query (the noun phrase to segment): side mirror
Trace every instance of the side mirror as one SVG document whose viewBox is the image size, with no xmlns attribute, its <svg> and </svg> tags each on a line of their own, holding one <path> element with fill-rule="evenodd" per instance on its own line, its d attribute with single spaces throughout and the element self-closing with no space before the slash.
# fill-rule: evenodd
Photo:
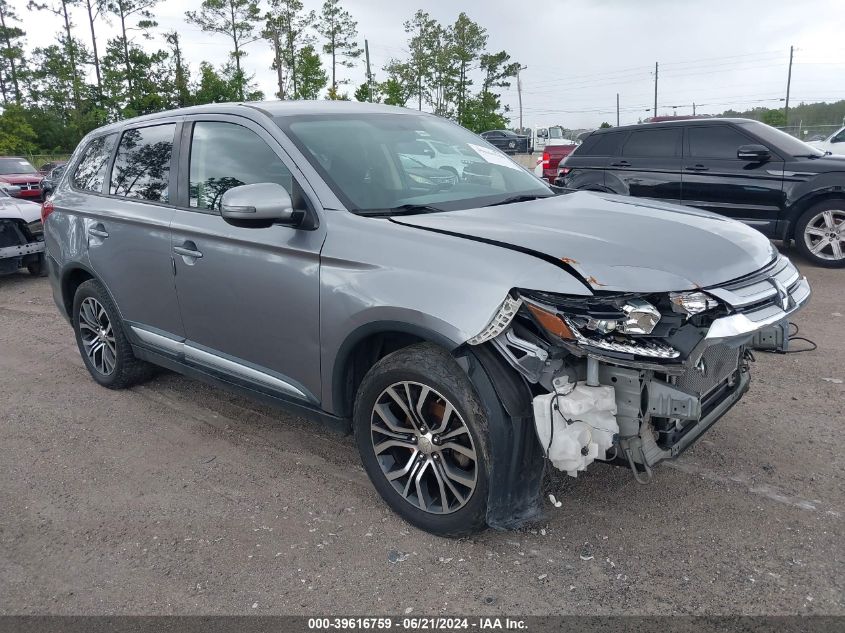
<svg viewBox="0 0 845 633">
<path fill-rule="evenodd" d="M 771 158 L 771 152 L 767 147 L 757 144 L 750 144 L 739 147 L 737 151 L 737 157 L 739 160 L 743 160 L 759 162 L 765 162 Z"/>
<path fill-rule="evenodd" d="M 21 190 L 20 186 L 8 184 L 9 185 L 3 185 L 2 188 L 8 196 L 15 198 L 20 197 Z"/>
<path fill-rule="evenodd" d="M 276 183 L 258 183 L 233 187 L 223 194 L 221 202 L 221 215 L 226 220 L 268 223 L 274 223 L 294 225 L 299 223 L 302 218 L 302 214 L 295 211 L 290 194 L 280 185 Z"/>
</svg>

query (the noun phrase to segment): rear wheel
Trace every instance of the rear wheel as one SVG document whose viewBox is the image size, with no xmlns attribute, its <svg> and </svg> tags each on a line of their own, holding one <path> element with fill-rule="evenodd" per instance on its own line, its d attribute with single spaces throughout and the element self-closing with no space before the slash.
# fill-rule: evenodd
<svg viewBox="0 0 845 633">
<path fill-rule="evenodd" d="M 101 385 L 111 389 L 121 389 L 130 387 L 150 377 L 153 369 L 152 365 L 135 358 L 126 335 L 116 306 L 103 286 L 97 280 L 88 280 L 80 285 L 75 295 L 72 316 L 72 322 L 81 356 L 92 377 Z"/>
<path fill-rule="evenodd" d="M 383 358 L 365 376 L 356 398 L 353 420 L 356 441 L 366 471 L 377 490 L 392 509 L 417 528 L 442 536 L 458 537 L 482 530 L 486 525 L 488 478 L 488 462 L 487 423 L 483 408 L 469 380 L 450 355 L 435 345 L 421 344 L 405 348 Z"/>
<path fill-rule="evenodd" d="M 845 199 L 836 199 L 822 202 L 813 206 L 802 215 L 796 226 L 795 241 L 800 252 L 815 264 L 825 267 L 845 267 Z"/>
</svg>

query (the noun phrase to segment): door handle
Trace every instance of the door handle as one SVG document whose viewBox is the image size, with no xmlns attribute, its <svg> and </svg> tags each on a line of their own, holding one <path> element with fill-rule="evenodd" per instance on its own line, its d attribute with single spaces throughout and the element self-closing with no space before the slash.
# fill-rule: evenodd
<svg viewBox="0 0 845 633">
<path fill-rule="evenodd" d="M 617 167 L 629 167 L 631 166 L 629 162 L 624 160 L 622 161 L 615 162 L 610 164 L 610 166 Z"/>
<path fill-rule="evenodd" d="M 88 234 L 92 236 L 104 239 L 109 237 L 109 233 L 106 231 L 104 226 L 100 223 L 89 227 L 88 230 Z"/>
<path fill-rule="evenodd" d="M 699 172 L 703 171 L 707 171 L 710 169 L 709 168 L 705 166 L 700 164 L 695 164 L 697 165 L 687 166 L 685 168 L 686 170 L 691 171 Z"/>
<path fill-rule="evenodd" d="M 179 246 L 173 247 L 173 251 L 178 254 L 184 257 L 197 258 L 203 258 L 203 253 L 197 249 L 196 245 L 192 242 L 188 241 Z"/>
</svg>

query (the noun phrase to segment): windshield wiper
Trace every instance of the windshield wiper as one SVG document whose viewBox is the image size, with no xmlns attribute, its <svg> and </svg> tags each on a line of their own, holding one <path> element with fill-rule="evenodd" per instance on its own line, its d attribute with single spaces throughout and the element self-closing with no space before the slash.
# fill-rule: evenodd
<svg viewBox="0 0 845 633">
<path fill-rule="evenodd" d="M 414 204 L 404 204 L 396 207 L 381 209 L 360 210 L 355 212 L 358 215 L 369 217 L 386 217 L 400 215 L 410 215 L 441 212 L 445 211 L 444 209 L 430 205 Z"/>
<path fill-rule="evenodd" d="M 554 197 L 554 195 L 548 196 L 550 195 L 523 194 L 509 197 L 502 200 L 484 206 L 488 207 L 521 202 L 530 201 L 543 198 Z"/>
</svg>

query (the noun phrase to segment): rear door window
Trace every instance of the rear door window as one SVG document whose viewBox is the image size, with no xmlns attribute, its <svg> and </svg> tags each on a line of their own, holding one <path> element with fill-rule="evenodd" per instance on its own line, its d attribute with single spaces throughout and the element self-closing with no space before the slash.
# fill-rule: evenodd
<svg viewBox="0 0 845 633">
<path fill-rule="evenodd" d="M 118 134 L 109 134 L 91 140 L 83 152 L 80 160 L 71 178 L 71 183 L 74 188 L 98 193 L 102 193 L 107 170 L 116 139 Z"/>
<path fill-rule="evenodd" d="M 717 126 L 695 126 L 688 128 L 689 150 L 691 157 L 696 158 L 723 159 L 737 159 L 737 150 L 742 146 L 753 142 L 750 139 L 731 127 L 724 125 Z"/>
<path fill-rule="evenodd" d="M 170 203 L 170 168 L 174 136 L 176 125 L 172 123 L 146 127 L 129 129 L 124 132 L 119 144 L 111 177 L 109 192 L 112 195 L 164 203 Z"/>
<path fill-rule="evenodd" d="M 622 155 L 628 157 L 676 157 L 682 131 L 680 127 L 659 129 L 639 130 L 632 132 L 622 148 Z"/>
</svg>

